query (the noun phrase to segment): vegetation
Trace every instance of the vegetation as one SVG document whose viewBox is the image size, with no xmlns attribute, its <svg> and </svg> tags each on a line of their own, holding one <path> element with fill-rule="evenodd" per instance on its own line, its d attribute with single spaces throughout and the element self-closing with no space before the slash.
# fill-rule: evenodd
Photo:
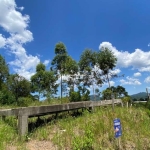
<svg viewBox="0 0 150 150">
<path fill-rule="evenodd" d="M 145 100 L 147 101 L 148 100 L 148 96 L 146 92 L 142 92 L 135 94 L 131 95 L 132 100 L 135 101 L 144 101 L 142 100 L 146 101 Z"/>
<path fill-rule="evenodd" d="M 30 80 L 25 79 L 24 77 L 18 74 L 10 74 L 8 66 L 4 58 L 0 54 L 0 104 L 4 105 L 24 106 L 28 106 L 37 101 L 44 98 L 49 101 L 57 97 L 58 89 L 60 85 L 60 98 L 67 97 L 71 102 L 74 101 L 90 100 L 90 92 L 88 88 L 95 85 L 100 86 L 95 91 L 93 87 L 93 93 L 99 95 L 101 94 L 99 89 L 103 83 L 108 81 L 112 78 L 118 75 L 111 74 L 109 70 L 113 70 L 116 65 L 117 60 L 115 56 L 111 50 L 107 48 L 103 48 L 98 51 L 94 51 L 90 49 L 84 50 L 80 56 L 79 62 L 75 61 L 68 53 L 65 44 L 61 42 L 56 44 L 54 51 L 55 55 L 51 63 L 50 70 L 46 70 L 46 66 L 40 62 L 36 67 L 36 73 L 31 76 Z"/>
<path fill-rule="evenodd" d="M 32 146 L 32 150 L 38 146 L 34 145 L 35 141 L 42 143 L 42 148 L 47 141 L 47 149 L 51 149 L 51 150 L 55 149 L 82 150 L 82 149 L 87 150 L 97 150 L 110 149 L 114 150 L 119 149 L 118 140 L 114 138 L 114 134 L 113 121 L 116 118 L 120 118 L 121 122 L 122 130 L 122 136 L 120 137 L 120 141 L 121 149 L 127 150 L 130 149 L 150 149 L 150 137 L 149 139 L 150 132 L 149 128 L 150 122 L 150 110 L 143 105 L 143 106 L 132 107 L 128 108 L 115 107 L 115 111 L 116 112 L 112 113 L 112 107 L 106 107 L 96 108 L 94 112 L 90 113 L 86 111 L 79 110 L 78 112 L 68 112 L 60 113 L 56 119 L 54 115 L 43 116 L 45 117 L 40 117 L 40 119 L 34 118 L 29 119 L 29 134 L 20 140 L 18 135 L 16 131 L 17 125 L 16 119 L 11 117 L 7 117 L 5 121 L 0 120 L 0 149 L 10 149 L 14 148 L 22 150 L 23 149 L 30 149 L 28 145 L 32 142 L 33 148 Z"/>
<path fill-rule="evenodd" d="M 117 86 L 117 87 L 112 86 L 110 87 L 105 90 L 103 90 L 102 95 L 102 99 L 107 99 L 105 100 L 113 98 L 112 97 L 112 95 L 115 99 L 120 98 L 127 97 L 128 96 L 129 98 L 128 93 L 129 92 L 126 92 L 125 88 L 121 86 Z"/>
</svg>

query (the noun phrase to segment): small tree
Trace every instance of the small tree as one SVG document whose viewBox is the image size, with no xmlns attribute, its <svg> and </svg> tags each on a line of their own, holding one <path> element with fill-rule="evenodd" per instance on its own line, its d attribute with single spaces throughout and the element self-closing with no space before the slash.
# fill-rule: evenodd
<svg viewBox="0 0 150 150">
<path fill-rule="evenodd" d="M 122 98 L 123 103 L 125 103 L 128 109 L 128 103 L 129 103 L 131 99 L 130 96 L 126 96 Z"/>
<path fill-rule="evenodd" d="M 17 102 L 18 102 L 18 98 L 21 97 L 26 97 L 30 95 L 30 82 L 28 80 L 21 76 L 17 74 L 13 74 L 11 75 L 10 75 L 7 83 L 9 91 L 10 91 L 14 94 L 16 101 Z"/>
<path fill-rule="evenodd" d="M 50 95 L 55 94 L 57 90 L 58 84 L 57 86 L 56 81 L 57 79 L 55 75 L 54 77 L 54 72 L 50 71 L 46 71 L 45 66 L 45 65 L 41 63 L 37 65 L 36 68 L 36 72 L 31 78 L 31 86 L 32 92 L 37 92 L 39 95 L 39 99 L 40 97 L 44 97 L 47 96 L 45 97 L 50 98 Z"/>
<path fill-rule="evenodd" d="M 108 89 L 102 91 L 102 96 L 104 100 L 110 100 L 112 95 L 112 92 L 110 88 L 106 88 Z"/>
</svg>

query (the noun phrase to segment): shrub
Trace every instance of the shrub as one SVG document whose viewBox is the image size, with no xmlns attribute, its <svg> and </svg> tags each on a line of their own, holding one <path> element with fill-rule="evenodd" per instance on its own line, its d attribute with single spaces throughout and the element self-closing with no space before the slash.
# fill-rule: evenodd
<svg viewBox="0 0 150 150">
<path fill-rule="evenodd" d="M 72 91 L 74 92 L 70 92 L 70 97 L 69 98 L 70 102 L 74 102 L 81 101 L 81 96 L 79 90 L 78 92 Z"/>
<path fill-rule="evenodd" d="M 3 105 L 7 104 L 8 105 L 15 103 L 15 99 L 14 95 L 10 92 L 6 91 L 0 91 L 0 103 Z"/>
<path fill-rule="evenodd" d="M 17 105 L 22 107 L 26 107 L 30 105 L 32 103 L 32 99 L 28 97 L 22 97 L 18 98 L 18 100 Z"/>
</svg>

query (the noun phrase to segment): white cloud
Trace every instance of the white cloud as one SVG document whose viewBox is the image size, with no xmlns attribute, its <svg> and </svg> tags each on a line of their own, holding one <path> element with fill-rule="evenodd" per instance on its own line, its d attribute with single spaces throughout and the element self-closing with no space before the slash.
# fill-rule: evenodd
<svg viewBox="0 0 150 150">
<path fill-rule="evenodd" d="M 0 48 L 4 47 L 6 42 L 6 40 L 2 35 L 1 33 L 0 36 Z"/>
<path fill-rule="evenodd" d="M 145 78 L 144 82 L 149 83 L 150 83 L 150 76 L 146 77 L 148 78 Z"/>
<path fill-rule="evenodd" d="M 23 7 L 17 7 L 17 6 L 14 0 L 0 0 L 0 25 L 4 30 L 5 31 L 9 33 L 9 35 L 6 39 L 1 33 L 0 36 L 0 48 L 4 47 L 4 46 L 8 48 L 11 51 L 9 52 L 15 55 L 15 60 L 8 63 L 13 66 L 14 71 L 28 79 L 30 78 L 30 76 L 34 74 L 36 65 L 40 62 L 40 59 L 36 56 L 28 55 L 26 51 L 23 46 L 25 44 L 28 42 L 30 42 L 34 39 L 33 38 L 32 32 L 27 29 L 30 21 L 30 17 L 27 15 L 23 15 L 18 11 L 20 10 L 21 11 L 25 8 Z"/>
<path fill-rule="evenodd" d="M 115 84 L 115 82 L 111 80 L 111 82 L 110 80 L 108 84 L 108 81 L 103 83 L 102 86 L 103 87 L 108 86 L 109 88 L 109 84 L 110 82 L 110 86 L 114 86 Z"/>
<path fill-rule="evenodd" d="M 140 83 L 139 79 L 129 77 L 128 75 L 126 78 L 126 80 L 122 79 L 120 81 L 122 85 L 141 85 L 141 81 Z"/>
<path fill-rule="evenodd" d="M 133 73 L 135 74 L 132 76 L 137 77 L 141 76 L 141 73 L 140 72 L 136 72 L 138 73 Z"/>
<path fill-rule="evenodd" d="M 122 71 L 119 69 L 113 69 L 115 70 L 111 70 L 110 73 L 114 75 L 117 74 L 118 74 Z"/>
<path fill-rule="evenodd" d="M 116 56 L 118 60 L 117 61 L 117 66 L 122 68 L 133 67 L 133 69 L 137 69 L 142 72 L 143 71 L 150 71 L 150 50 L 149 52 L 145 52 L 140 49 L 135 49 L 135 51 L 131 53 L 130 53 L 127 51 L 121 51 L 117 50 L 113 45 L 112 47 L 112 44 L 108 42 L 103 42 L 99 45 L 99 49 L 101 49 L 101 47 L 106 47 L 110 49 Z"/>
<path fill-rule="evenodd" d="M 115 84 L 115 82 L 114 81 L 110 81 L 110 86 L 114 86 Z"/>
<path fill-rule="evenodd" d="M 50 60 L 45 60 L 43 64 L 46 66 L 50 63 Z"/>
</svg>

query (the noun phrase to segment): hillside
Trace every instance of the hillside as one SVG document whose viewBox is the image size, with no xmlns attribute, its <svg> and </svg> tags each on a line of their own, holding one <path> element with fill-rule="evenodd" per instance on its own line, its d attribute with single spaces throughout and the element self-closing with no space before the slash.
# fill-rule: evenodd
<svg viewBox="0 0 150 150">
<path fill-rule="evenodd" d="M 139 100 L 141 98 L 145 99 L 146 97 L 147 99 L 147 93 L 145 92 L 141 92 L 136 94 L 130 95 L 132 99 L 136 99 Z"/>
<path fill-rule="evenodd" d="M 90 100 L 92 101 L 96 101 L 100 100 L 100 97 L 97 95 L 90 95 Z"/>
</svg>

